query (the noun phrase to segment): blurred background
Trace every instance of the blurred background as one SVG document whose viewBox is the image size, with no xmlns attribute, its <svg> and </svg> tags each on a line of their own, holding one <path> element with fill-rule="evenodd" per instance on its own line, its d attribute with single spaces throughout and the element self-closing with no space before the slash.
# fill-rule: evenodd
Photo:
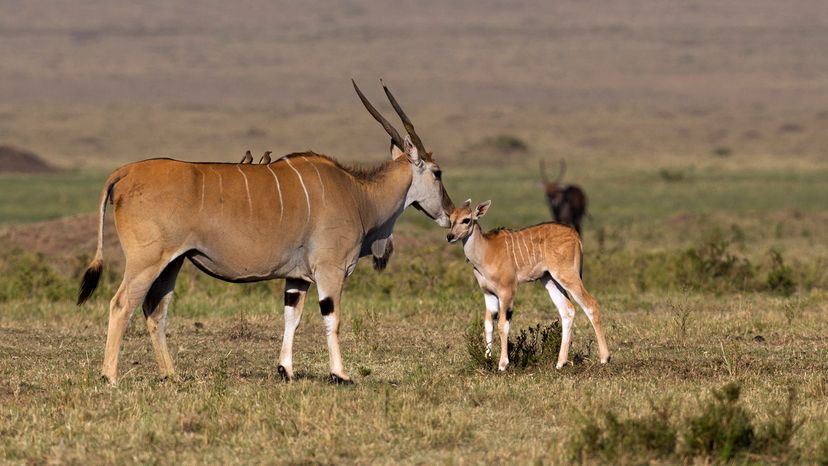
<svg viewBox="0 0 828 466">
<path fill-rule="evenodd" d="M 11 224 L 94 212 L 101 183 L 110 170 L 122 164 L 151 157 L 220 161 L 239 161 L 244 151 L 284 153 L 309 149 L 351 162 L 374 163 L 387 157 L 388 137 L 364 110 L 351 88 L 352 77 L 383 112 L 396 122 L 378 81 L 382 77 L 399 99 L 445 171 L 449 191 L 457 200 L 494 198 L 489 225 L 518 226 L 550 219 L 538 181 L 538 160 L 545 159 L 553 178 L 561 158 L 568 162 L 565 182 L 582 185 L 590 199 L 584 237 L 604 246 L 615 237 L 617 249 L 688 244 L 713 228 L 731 230 L 734 225 L 760 244 L 742 249 L 764 255 L 771 243 L 825 253 L 825 242 L 814 240 L 826 222 L 828 134 L 828 8 L 823 1 L 706 1 L 554 2 L 438 1 L 386 2 L 369 0 L 325 2 L 111 2 L 105 1 L 5 2 L 0 20 L 0 164 L 0 223 Z M 407 213 L 403 223 L 428 228 L 423 216 Z M 80 238 L 95 232 L 72 224 Z M 8 172 L 51 172 L 46 176 Z M 81 225 L 95 225 L 89 216 Z"/>
</svg>

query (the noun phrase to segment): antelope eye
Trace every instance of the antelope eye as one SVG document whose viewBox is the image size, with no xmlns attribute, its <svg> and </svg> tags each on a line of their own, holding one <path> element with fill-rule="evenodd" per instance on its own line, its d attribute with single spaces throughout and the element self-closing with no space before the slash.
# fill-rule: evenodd
<svg viewBox="0 0 828 466">
<path fill-rule="evenodd" d="M 441 170 L 437 170 L 433 172 L 436 179 L 441 180 L 442 175 L 442 171 Z"/>
<path fill-rule="evenodd" d="M 461 223 L 463 224 L 467 224 L 470 223 L 470 218 L 466 218 L 464 219 L 463 219 Z"/>
</svg>

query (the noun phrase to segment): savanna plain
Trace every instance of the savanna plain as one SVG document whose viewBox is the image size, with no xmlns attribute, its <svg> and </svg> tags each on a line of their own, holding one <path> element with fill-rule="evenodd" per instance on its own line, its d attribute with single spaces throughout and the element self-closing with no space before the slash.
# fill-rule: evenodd
<svg viewBox="0 0 828 466">
<path fill-rule="evenodd" d="M 370 62 L 329 82 L 296 76 L 323 56 L 307 43 L 363 44 L 377 54 L 374 4 L 356 2 L 317 30 L 266 29 L 309 62 L 278 72 L 278 59 L 240 75 L 209 64 L 268 55 L 262 48 L 238 52 L 256 39 L 236 31 L 231 12 L 220 11 L 208 34 L 230 38 L 195 54 L 192 44 L 206 29 L 167 26 L 163 10 L 158 23 L 122 22 L 141 13 L 105 10 L 108 20 L 73 29 L 73 16 L 30 21 L 30 30 L 0 19 L 4 56 L 13 56 L 14 73 L 1 74 L 9 89 L 0 107 L 1 141 L 33 149 L 61 170 L 47 174 L 0 174 L 0 460 L 10 464 L 87 463 L 444 464 L 589 464 L 828 463 L 828 207 L 828 101 L 814 93 L 826 69 L 826 58 L 795 62 L 827 40 L 824 32 L 804 19 L 747 8 L 748 27 L 730 23 L 738 9 L 712 5 L 632 16 L 599 16 L 545 33 L 558 43 L 559 59 L 586 76 L 554 75 L 564 92 L 559 96 L 545 88 L 549 75 L 531 73 L 538 58 L 508 47 L 523 36 L 544 33 L 544 21 L 488 4 L 459 25 L 428 21 L 411 11 L 413 24 L 429 24 L 430 38 L 411 38 L 409 53 L 421 58 L 441 40 L 455 41 L 454 56 L 436 54 L 436 63 L 466 63 L 469 76 L 447 78 L 441 88 L 427 70 L 396 74 Z M 404 213 L 395 231 L 396 251 L 386 271 L 378 274 L 365 259 L 345 286 L 341 340 L 346 367 L 356 384 L 338 387 L 327 382 L 328 357 L 318 304 L 309 298 L 293 349 L 297 381 L 284 384 L 276 371 L 282 328 L 282 281 L 240 285 L 218 282 L 185 264 L 171 305 L 168 338 L 178 374 L 173 380 L 160 380 L 141 311 L 134 314 L 121 354 L 121 379 L 114 388 L 99 379 L 110 300 L 121 278 L 123 259 L 111 220 L 106 226 L 104 279 L 89 304 L 74 306 L 79 278 L 95 248 L 95 211 L 102 182 L 117 165 L 151 156 L 235 162 L 246 149 L 279 153 L 310 149 L 353 163 L 377 163 L 387 156 L 387 139 L 353 97 L 348 80 L 354 73 L 376 103 L 382 96 L 373 79 L 384 74 L 443 168 L 446 187 L 455 202 L 493 200 L 482 227 L 519 227 L 550 220 L 539 184 L 537 162 L 544 157 L 552 176 L 561 157 L 567 160 L 566 180 L 580 184 L 591 200 L 583 236 L 585 284 L 601 305 L 612 361 L 599 365 L 594 335 L 583 312 L 577 314 L 569 365 L 556 371 L 557 311 L 539 284 L 519 287 L 512 324 L 513 367 L 499 375 L 482 354 L 483 299 L 459 245 L 446 245 L 445 232 L 415 210 Z M 281 103 L 271 108 L 226 83 L 239 79 L 254 88 L 271 89 L 271 74 L 294 88 L 266 96 Z M 93 58 L 125 42 L 142 44 L 117 70 Z M 171 90 L 140 73 L 157 63 L 159 50 L 175 55 L 160 70 L 183 88 Z M 78 64 L 100 65 L 103 77 L 88 75 L 59 58 L 66 39 Z M 674 16 L 708 25 L 704 37 L 685 29 L 658 26 Z M 491 64 L 463 54 L 484 35 L 491 40 Z M 43 72 L 54 67 L 74 98 L 60 99 Z M 31 60 L 4 47 L 37 48 L 54 61 Z M 554 12 L 557 18 L 585 18 L 573 3 Z M 208 76 L 190 89 L 180 84 L 201 68 Z M 757 55 L 749 50 L 770 36 L 776 45 Z M 225 102 L 209 101 L 216 87 L 228 89 Z M 616 80 L 600 80 L 602 57 Z M 47 88 L 45 99 L 19 97 L 38 93 L 28 86 Z M 629 44 L 618 52 L 609 43 Z"/>
</svg>

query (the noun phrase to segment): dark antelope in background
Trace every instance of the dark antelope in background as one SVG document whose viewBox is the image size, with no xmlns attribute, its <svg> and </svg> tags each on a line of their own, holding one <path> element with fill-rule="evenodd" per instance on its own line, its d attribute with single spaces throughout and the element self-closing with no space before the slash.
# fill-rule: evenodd
<svg viewBox="0 0 828 466">
<path fill-rule="evenodd" d="M 405 138 L 371 105 L 354 83 L 355 91 L 370 113 L 392 138 L 391 159 L 368 169 L 347 168 L 331 158 L 310 152 L 286 155 L 271 163 L 195 163 L 165 159 L 144 160 L 117 169 L 106 182 L 100 196 L 97 250 L 94 258 L 84 276 L 77 304 L 87 300 L 97 285 L 101 275 L 104 217 L 107 202 L 112 202 L 118 234 L 126 259 L 123 281 L 110 304 L 109 322 L 102 372 L 111 383 L 117 382 L 118 357 L 127 324 L 135 308 L 142 306 L 162 376 L 174 375 L 173 362 L 166 343 L 167 312 L 180 268 L 186 259 L 208 275 L 230 282 L 251 282 L 285 277 L 285 326 L 278 370 L 287 380 L 293 377 L 293 341 L 310 284 L 316 283 L 329 351 L 331 379 L 336 382 L 349 382 L 341 357 L 339 339 L 341 289 L 348 275 L 352 273 L 360 257 L 371 255 L 388 260 L 395 222 L 407 206 L 414 206 L 443 227 L 448 227 L 453 205 L 442 184 L 440 167 L 415 132 L 414 127 L 388 89 L 383 88 L 409 135 Z M 253 162 L 249 150 L 244 162 Z"/>
<path fill-rule="evenodd" d="M 546 174 L 544 161 L 540 159 L 540 173 L 542 186 L 544 189 L 546 202 L 555 221 L 574 227 L 579 234 L 581 234 L 581 220 L 586 212 L 587 204 L 587 198 L 583 190 L 578 185 L 567 185 L 561 183 L 566 170 L 566 165 L 564 160 L 560 160 L 560 170 L 555 180 L 550 182 Z"/>
</svg>

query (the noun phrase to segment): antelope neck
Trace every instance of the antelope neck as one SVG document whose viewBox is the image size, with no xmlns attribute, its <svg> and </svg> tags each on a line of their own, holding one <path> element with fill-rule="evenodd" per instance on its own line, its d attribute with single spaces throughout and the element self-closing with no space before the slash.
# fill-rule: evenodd
<svg viewBox="0 0 828 466">
<path fill-rule="evenodd" d="M 372 181 L 361 185 L 361 199 L 363 215 L 363 226 L 367 232 L 383 225 L 399 216 L 407 205 L 405 203 L 408 191 L 411 187 L 413 174 L 409 162 L 405 160 L 397 160 L 389 163 L 386 169 Z"/>
<path fill-rule="evenodd" d="M 472 233 L 463 240 L 463 246 L 465 255 L 475 268 L 478 269 L 482 266 L 488 241 L 483 234 L 482 230 L 478 223 L 475 221 L 472 226 Z"/>
</svg>

